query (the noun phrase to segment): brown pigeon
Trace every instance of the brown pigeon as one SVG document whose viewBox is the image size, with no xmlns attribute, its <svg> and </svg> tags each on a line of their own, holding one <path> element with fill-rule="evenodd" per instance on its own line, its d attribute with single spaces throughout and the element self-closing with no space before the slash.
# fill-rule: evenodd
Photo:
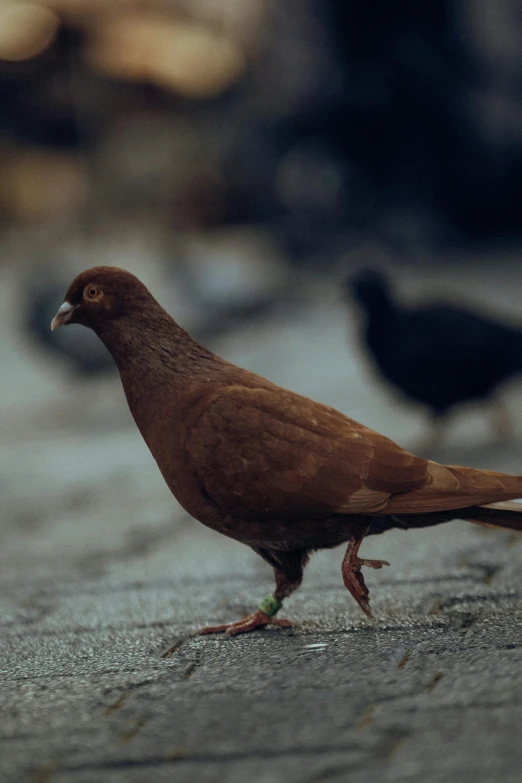
<svg viewBox="0 0 522 783">
<path fill-rule="evenodd" d="M 392 441 L 327 406 L 287 390 L 219 358 L 196 341 L 173 320 L 138 279 L 125 270 L 103 266 L 84 271 L 71 284 L 50 328 L 75 322 L 90 327 L 105 344 L 117 364 L 130 410 L 172 493 L 192 516 L 213 529 L 248 545 L 275 569 L 275 589 L 250 616 L 235 623 L 204 628 L 199 633 L 223 632 L 237 634 L 270 624 L 289 628 L 290 622 L 276 617 L 283 600 L 299 587 L 308 558 L 313 551 L 348 543 L 342 566 L 343 582 L 365 613 L 370 614 L 368 593 L 360 567 L 381 568 L 387 561 L 359 559 L 358 550 L 364 537 L 391 529 L 431 526 L 457 518 L 518 531 L 522 530 L 522 504 L 504 502 L 522 496 L 522 478 L 491 471 L 441 465 L 406 452 Z"/>
</svg>

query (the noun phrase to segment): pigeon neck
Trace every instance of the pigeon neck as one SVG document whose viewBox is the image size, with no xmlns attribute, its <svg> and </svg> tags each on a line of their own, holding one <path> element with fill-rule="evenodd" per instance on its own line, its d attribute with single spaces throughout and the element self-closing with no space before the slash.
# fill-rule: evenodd
<svg viewBox="0 0 522 783">
<path fill-rule="evenodd" d="M 148 392 L 157 387 L 168 384 L 172 388 L 178 385 L 182 387 L 189 378 L 193 380 L 199 374 L 208 374 L 208 366 L 218 364 L 221 360 L 201 345 L 186 332 L 159 306 L 149 309 L 145 315 L 133 313 L 103 323 L 95 330 L 112 355 L 119 369 L 125 387 L 126 379 L 132 379 L 132 384 Z"/>
</svg>

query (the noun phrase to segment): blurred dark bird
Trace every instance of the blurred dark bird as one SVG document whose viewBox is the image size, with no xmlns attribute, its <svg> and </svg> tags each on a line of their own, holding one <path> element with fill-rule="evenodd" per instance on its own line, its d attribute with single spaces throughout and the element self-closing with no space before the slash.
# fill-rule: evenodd
<svg viewBox="0 0 522 783">
<path fill-rule="evenodd" d="M 359 559 L 358 552 L 363 537 L 393 528 L 424 527 L 457 518 L 522 531 L 522 504 L 497 502 L 522 496 L 522 478 L 488 471 L 440 465 L 408 453 L 388 439 L 331 408 L 281 388 L 259 376 L 224 361 L 198 343 L 176 323 L 132 274 L 113 267 L 97 267 L 80 274 L 72 283 L 51 325 L 53 329 L 72 322 L 89 326 L 105 344 L 116 361 L 130 410 L 172 493 L 189 514 L 211 528 L 248 545 L 275 569 L 275 589 L 249 617 L 233 623 L 201 629 L 201 633 L 226 632 L 233 635 L 270 624 L 288 627 L 290 622 L 275 617 L 284 599 L 299 587 L 308 558 L 314 550 L 349 543 L 342 565 L 343 582 L 363 610 L 370 615 L 368 593 L 360 567 L 381 568 L 387 561 Z"/>
<path fill-rule="evenodd" d="M 57 281 L 30 288 L 26 293 L 26 320 L 24 328 L 33 344 L 48 355 L 60 361 L 75 378 L 81 379 L 115 374 L 114 361 L 105 346 L 90 332 L 76 327 L 68 332 L 50 332 L 49 323 L 56 310 L 56 300 L 62 295 L 63 287 Z"/>
<path fill-rule="evenodd" d="M 522 332 L 486 316 L 449 303 L 437 302 L 414 306 L 405 306 L 395 299 L 387 276 L 381 271 L 366 269 L 347 279 L 344 284 L 348 292 L 363 308 L 366 318 L 363 334 L 365 344 L 383 377 L 411 400 L 429 408 L 432 421 L 431 436 L 423 448 L 428 451 L 435 448 L 440 442 L 445 416 L 456 406 L 467 402 L 490 401 L 495 407 L 494 426 L 499 435 L 509 435 L 513 428 L 509 415 L 495 394 L 499 386 L 522 371 Z"/>
</svg>

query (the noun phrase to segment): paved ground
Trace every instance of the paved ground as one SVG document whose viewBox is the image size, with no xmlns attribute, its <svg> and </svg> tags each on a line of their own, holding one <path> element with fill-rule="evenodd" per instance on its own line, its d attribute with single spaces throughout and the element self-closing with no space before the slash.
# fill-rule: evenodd
<svg viewBox="0 0 522 783">
<path fill-rule="evenodd" d="M 0 568 L 0 781 L 62 783 L 161 781 L 288 783 L 307 781 L 460 781 L 518 781 L 522 759 L 520 733 L 522 719 L 520 538 L 459 522 L 431 530 L 389 534 L 368 541 L 363 552 L 391 560 L 392 568 L 368 574 L 376 620 L 369 624 L 341 585 L 341 550 L 315 555 L 300 591 L 287 602 L 286 614 L 298 622 L 294 631 L 270 630 L 234 639 L 189 637 L 190 630 L 204 623 L 237 618 L 253 608 L 272 586 L 270 570 L 251 551 L 200 526 L 176 506 L 123 406 L 120 388 L 79 389 L 67 383 L 59 367 L 32 353 L 15 330 L 20 301 L 12 273 L 4 272 L 0 281 L 0 304 L 8 327 L 0 341 L 0 489 L 2 498 Z M 422 414 L 402 407 L 376 383 L 346 335 L 346 316 L 330 289 L 318 286 L 291 308 L 219 343 L 219 352 L 290 387 L 332 404 L 409 446 L 422 434 Z M 519 472 L 522 464 L 519 434 L 511 444 L 490 444 L 482 411 L 461 415 L 439 459 Z M 490 284 L 490 271 L 447 271 L 448 289 L 480 298 L 485 292 L 507 312 L 520 315 L 520 285 L 514 286 L 514 268 L 504 265 Z M 522 387 L 515 385 L 505 393 L 512 410 L 522 422 Z M 420 281 L 412 277 L 407 287 L 414 293 Z"/>
</svg>

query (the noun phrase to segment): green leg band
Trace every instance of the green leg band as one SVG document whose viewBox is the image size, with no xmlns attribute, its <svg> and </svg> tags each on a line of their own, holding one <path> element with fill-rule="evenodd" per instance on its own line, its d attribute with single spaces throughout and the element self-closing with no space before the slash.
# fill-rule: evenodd
<svg viewBox="0 0 522 783">
<path fill-rule="evenodd" d="M 273 594 L 270 594 L 259 604 L 258 609 L 260 610 L 270 617 L 275 616 L 282 606 L 282 601 L 276 598 Z"/>
</svg>

